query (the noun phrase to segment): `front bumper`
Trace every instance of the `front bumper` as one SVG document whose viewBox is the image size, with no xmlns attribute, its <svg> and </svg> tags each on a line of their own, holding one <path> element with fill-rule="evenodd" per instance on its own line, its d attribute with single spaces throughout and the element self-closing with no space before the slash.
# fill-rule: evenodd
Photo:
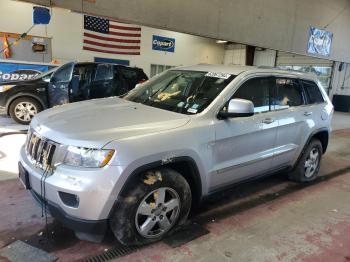
<svg viewBox="0 0 350 262">
<path fill-rule="evenodd" d="M 73 217 L 68 214 L 59 206 L 52 202 L 47 200 L 45 202 L 42 197 L 33 190 L 30 190 L 33 197 L 38 203 L 40 205 L 46 205 L 47 210 L 51 215 L 53 217 L 59 221 L 65 226 L 77 232 L 82 232 L 90 234 L 96 235 L 105 234 L 107 227 L 107 219 L 99 220 L 89 220 L 81 219 Z"/>
<path fill-rule="evenodd" d="M 51 207 L 50 212 L 53 216 L 59 220 L 78 221 L 84 221 L 88 224 L 93 224 L 96 222 L 108 219 L 110 212 L 114 205 L 121 187 L 120 177 L 124 169 L 120 166 L 110 166 L 108 165 L 103 168 L 82 168 L 63 166 L 57 166 L 54 172 L 45 178 L 45 199 Z M 37 196 L 43 195 L 42 178 L 44 171 L 32 163 L 27 156 L 23 146 L 20 155 L 20 162 L 29 175 L 29 181 L 31 189 Z M 62 193 L 73 194 L 78 200 L 78 205 L 73 206 L 66 204 L 62 198 Z"/>
<path fill-rule="evenodd" d="M 0 107 L 1 109 L 5 109 L 6 105 L 7 99 L 4 93 L 0 93 Z"/>
</svg>

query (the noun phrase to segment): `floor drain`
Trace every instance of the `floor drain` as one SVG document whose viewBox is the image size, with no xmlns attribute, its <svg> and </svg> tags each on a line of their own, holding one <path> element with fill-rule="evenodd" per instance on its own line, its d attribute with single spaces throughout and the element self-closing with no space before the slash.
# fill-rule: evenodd
<svg viewBox="0 0 350 262">
<path fill-rule="evenodd" d="M 135 247 L 118 246 L 112 248 L 107 251 L 97 255 L 90 256 L 84 259 L 83 261 L 86 262 L 104 262 L 112 260 L 120 257 L 125 256 L 132 253 L 138 249 Z"/>
</svg>

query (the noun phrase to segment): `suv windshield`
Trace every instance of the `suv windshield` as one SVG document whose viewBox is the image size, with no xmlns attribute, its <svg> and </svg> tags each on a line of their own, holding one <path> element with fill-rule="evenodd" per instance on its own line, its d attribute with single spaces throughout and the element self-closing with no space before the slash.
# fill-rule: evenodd
<svg viewBox="0 0 350 262">
<path fill-rule="evenodd" d="M 221 92 L 234 78 L 236 76 L 224 73 L 201 72 L 195 71 L 170 70 L 165 72 L 127 93 L 123 98 L 127 100 L 167 110 L 184 114 L 195 114 L 204 110 Z"/>
</svg>

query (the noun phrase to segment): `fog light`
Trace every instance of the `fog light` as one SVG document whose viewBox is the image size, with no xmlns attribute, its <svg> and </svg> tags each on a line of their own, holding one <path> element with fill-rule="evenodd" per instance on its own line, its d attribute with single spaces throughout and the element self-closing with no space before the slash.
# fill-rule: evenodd
<svg viewBox="0 0 350 262">
<path fill-rule="evenodd" d="M 66 205 L 70 207 L 77 208 L 79 205 L 79 197 L 76 195 L 64 192 L 59 192 L 59 195 L 62 202 Z"/>
</svg>

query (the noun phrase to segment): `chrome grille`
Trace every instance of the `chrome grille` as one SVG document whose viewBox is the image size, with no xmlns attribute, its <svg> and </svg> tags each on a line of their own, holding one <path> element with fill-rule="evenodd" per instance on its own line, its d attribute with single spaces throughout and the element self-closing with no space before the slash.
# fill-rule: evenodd
<svg viewBox="0 0 350 262">
<path fill-rule="evenodd" d="M 25 149 L 28 156 L 32 163 L 37 166 L 43 169 L 45 169 L 49 166 L 51 166 L 53 157 L 56 149 L 56 146 L 54 142 L 45 138 L 41 137 L 32 130 L 29 130 L 28 133 Z"/>
</svg>

